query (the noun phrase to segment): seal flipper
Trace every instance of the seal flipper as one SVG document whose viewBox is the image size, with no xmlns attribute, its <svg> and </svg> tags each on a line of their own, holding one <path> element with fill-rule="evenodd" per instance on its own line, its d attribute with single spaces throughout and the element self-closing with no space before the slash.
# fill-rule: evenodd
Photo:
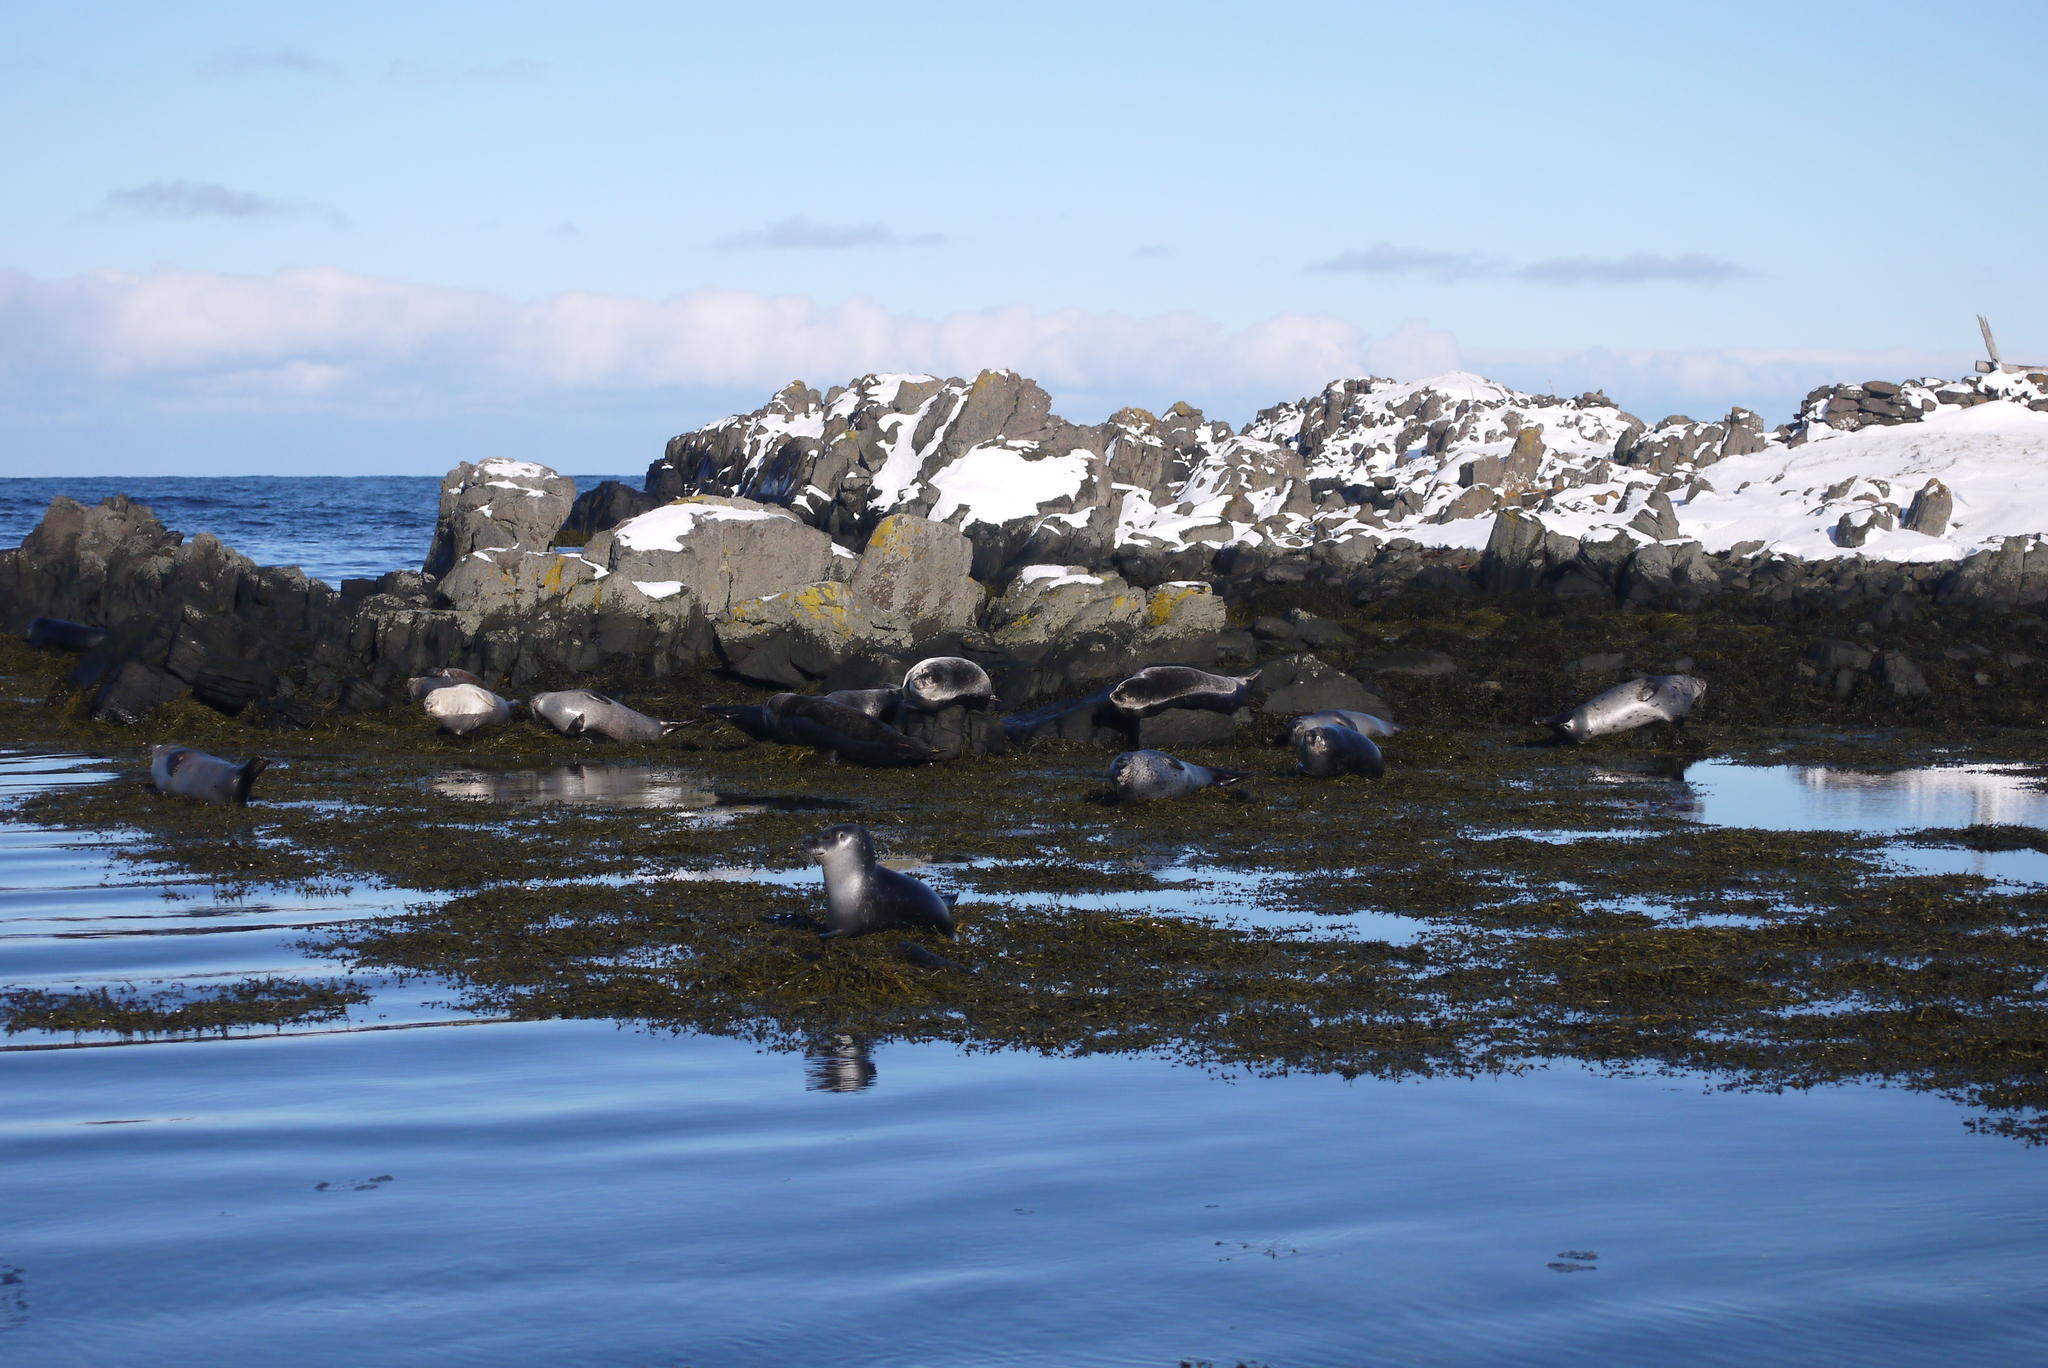
<svg viewBox="0 0 2048 1368">
<path fill-rule="evenodd" d="M 1211 780 L 1211 784 L 1217 786 L 1226 786 L 1235 784 L 1247 778 L 1252 777 L 1250 772 L 1216 768 L 1209 768 L 1208 772 Z"/>
<path fill-rule="evenodd" d="M 272 763 L 267 757 L 257 756 L 252 758 L 239 768 L 234 787 L 234 801 L 237 805 L 246 806 L 255 781 Z"/>
<path fill-rule="evenodd" d="M 685 720 L 657 720 L 657 724 L 661 729 L 660 733 L 663 738 L 677 730 L 693 725 L 693 721 Z"/>
</svg>

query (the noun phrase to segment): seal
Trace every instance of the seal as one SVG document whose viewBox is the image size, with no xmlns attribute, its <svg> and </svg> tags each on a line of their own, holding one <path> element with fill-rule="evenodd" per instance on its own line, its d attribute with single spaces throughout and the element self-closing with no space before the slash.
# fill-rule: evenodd
<svg viewBox="0 0 2048 1368">
<path fill-rule="evenodd" d="M 1304 715 L 1294 720 L 1290 732 L 1290 742 L 1298 743 L 1302 732 L 1315 727 L 1344 727 L 1375 739 L 1396 735 L 1404 729 L 1401 725 L 1368 713 L 1346 710 L 1331 709 Z"/>
<path fill-rule="evenodd" d="M 469 671 L 452 668 L 434 669 L 423 676 L 409 678 L 407 682 L 408 693 L 414 701 L 421 701 L 434 690 L 458 684 L 467 684 L 481 688 L 486 687 L 482 679 Z"/>
<path fill-rule="evenodd" d="M 823 869 L 827 908 L 823 938 L 845 938 L 891 929 L 937 931 L 949 938 L 954 934 L 952 899 L 944 898 L 918 879 L 877 864 L 871 833 L 865 826 L 850 823 L 831 826 L 805 837 L 801 844 L 807 855 Z"/>
<path fill-rule="evenodd" d="M 1602 736 L 1620 733 L 1663 720 L 1679 726 L 1707 689 L 1706 681 L 1691 675 L 1643 676 L 1608 690 L 1572 710 L 1534 720 L 1534 725 L 1547 726 L 1563 741 L 1582 742 Z"/>
<path fill-rule="evenodd" d="M 1297 729 L 1295 736 L 1299 772 L 1310 777 L 1327 777 L 1355 773 L 1376 779 L 1384 774 L 1384 759 L 1377 745 L 1370 736 L 1346 726 L 1329 725 Z"/>
<path fill-rule="evenodd" d="M 1109 776 L 1121 801 L 1158 801 L 1186 796 L 1206 787 L 1234 784 L 1248 776 L 1245 772 L 1205 767 L 1188 763 L 1157 750 L 1146 749 L 1119 754 L 1111 763 Z"/>
<path fill-rule="evenodd" d="M 1259 677 L 1259 670 L 1242 677 L 1215 675 L 1190 666 L 1150 666 L 1123 680 L 1110 692 L 1109 702 L 1127 718 L 1142 719 L 1170 709 L 1179 708 L 1233 713 L 1242 705 Z"/>
<path fill-rule="evenodd" d="M 151 779 L 158 792 L 206 802 L 246 806 L 254 781 L 272 762 L 261 755 L 240 764 L 188 747 L 169 744 L 152 745 Z"/>
<path fill-rule="evenodd" d="M 702 705 L 703 711 L 728 722 L 756 741 L 770 742 L 779 740 L 775 723 L 762 705 Z"/>
<path fill-rule="evenodd" d="M 981 665 L 962 657 L 929 657 L 917 663 L 905 674 L 901 689 L 903 703 L 920 711 L 934 713 L 955 704 L 971 708 L 985 708 L 993 698 L 993 683 Z"/>
<path fill-rule="evenodd" d="M 90 626 L 59 618 L 37 617 L 29 623 L 26 633 L 27 642 L 32 648 L 61 650 L 82 653 L 96 646 L 108 636 L 107 629 Z"/>
<path fill-rule="evenodd" d="M 771 739 L 788 744 L 813 746 L 832 751 L 856 763 L 872 767 L 894 766 L 931 761 L 939 755 L 935 748 L 853 708 L 820 697 L 781 693 L 773 695 L 760 707 L 775 733 Z"/>
<path fill-rule="evenodd" d="M 657 741 L 686 723 L 658 721 L 606 696 L 588 690 L 567 690 L 534 695 L 527 703 L 533 714 L 565 736 L 596 736 L 620 742 L 648 742 Z"/>
<path fill-rule="evenodd" d="M 899 687 L 833 691 L 822 696 L 825 700 L 853 708 L 878 721 L 891 722 L 903 700 L 903 692 Z"/>
<path fill-rule="evenodd" d="M 511 703 L 478 684 L 453 683 L 429 690 L 421 700 L 423 709 L 438 722 L 442 729 L 457 735 L 464 735 L 488 726 L 505 724 L 511 718 Z"/>
</svg>

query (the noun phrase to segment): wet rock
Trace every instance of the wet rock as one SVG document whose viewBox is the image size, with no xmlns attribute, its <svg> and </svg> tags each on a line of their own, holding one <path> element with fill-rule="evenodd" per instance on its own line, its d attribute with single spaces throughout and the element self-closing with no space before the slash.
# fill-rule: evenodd
<svg viewBox="0 0 2048 1368">
<path fill-rule="evenodd" d="M 954 760 L 963 755 L 998 755 L 1007 753 L 1009 742 L 1001 719 L 984 710 L 974 710 L 955 704 L 933 713 L 906 708 L 897 723 L 904 733 L 931 746 L 938 760 Z"/>
<path fill-rule="evenodd" d="M 1897 697 L 1925 696 L 1931 693 L 1931 688 L 1922 671 L 1907 655 L 1898 651 L 1887 651 L 1877 658 L 1876 678 Z"/>
<path fill-rule="evenodd" d="M 1350 644 L 1354 638 L 1337 623 L 1296 608 L 1289 611 L 1287 624 L 1293 635 L 1310 648 L 1317 649 Z"/>
<path fill-rule="evenodd" d="M 1867 671 L 1873 664 L 1875 653 L 1854 643 L 1831 639 L 1816 639 L 1809 644 L 1803 656 L 1823 672 L 1844 669 Z"/>
<path fill-rule="evenodd" d="M 1301 654 L 1274 659 L 1262 666 L 1259 685 L 1267 694 L 1259 709 L 1265 713 L 1290 716 L 1331 709 L 1372 712 L 1380 716 L 1385 706 L 1358 680 L 1335 669 L 1315 655 Z"/>
<path fill-rule="evenodd" d="M 1238 727 L 1237 715 L 1197 709 L 1170 709 L 1137 721 L 1129 727 L 1133 748 L 1169 750 L 1206 745 L 1228 745 L 1236 739 Z"/>
<path fill-rule="evenodd" d="M 1450 656 L 1440 651 L 1411 649 L 1386 652 L 1360 663 L 1359 668 L 1366 672 L 1427 677 L 1445 675 L 1455 672 L 1456 664 Z M 1321 706 L 1350 706 L 1339 704 L 1326 704 Z"/>
<path fill-rule="evenodd" d="M 434 540 L 423 569 L 426 573 L 441 576 L 472 551 L 501 549 L 548 550 L 575 503 L 575 482 L 538 463 L 493 458 L 477 463 L 462 463 L 444 477 Z"/>
</svg>

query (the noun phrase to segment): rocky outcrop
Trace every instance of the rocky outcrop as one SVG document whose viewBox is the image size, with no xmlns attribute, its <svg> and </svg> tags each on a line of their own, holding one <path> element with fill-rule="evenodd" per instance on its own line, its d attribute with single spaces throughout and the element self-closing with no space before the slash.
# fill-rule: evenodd
<svg viewBox="0 0 2048 1368">
<path fill-rule="evenodd" d="M 423 571 L 440 577 L 473 551 L 509 549 L 548 550 L 576 499 L 574 482 L 539 464 L 493 457 L 476 464 L 464 462 L 444 477 L 434 539 Z"/>
</svg>

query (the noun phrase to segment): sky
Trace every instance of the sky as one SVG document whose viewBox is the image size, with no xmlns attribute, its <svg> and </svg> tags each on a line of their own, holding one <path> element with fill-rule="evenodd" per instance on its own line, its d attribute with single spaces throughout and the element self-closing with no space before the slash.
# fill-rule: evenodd
<svg viewBox="0 0 2048 1368">
<path fill-rule="evenodd" d="M 1021 370 L 1077 422 L 1184 399 L 1234 424 L 1340 376 L 1474 370 L 1520 388 L 1566 394 L 1598 387 L 1647 419 L 1752 407 L 1777 424 L 1815 383 L 1966 373 L 1981 351 L 1973 314 L 1989 314 L 2008 358 L 2048 360 L 2038 136 L 2048 125 L 2048 5 L 1966 10 L 1895 4 L 1114 4 L 961 5 L 97 4 L 7 7 L 0 24 L 0 474 L 432 473 L 495 453 L 581 470 L 641 471 L 672 434 L 756 405 L 793 378 L 822 389 L 870 371 Z"/>
</svg>

